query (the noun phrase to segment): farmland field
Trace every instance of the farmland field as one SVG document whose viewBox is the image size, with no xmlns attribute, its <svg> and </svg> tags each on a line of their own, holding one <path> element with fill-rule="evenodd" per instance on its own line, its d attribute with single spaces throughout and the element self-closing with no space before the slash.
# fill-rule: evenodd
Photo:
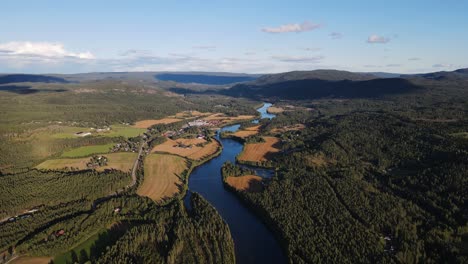
<svg viewBox="0 0 468 264">
<path fill-rule="evenodd" d="M 125 172 L 129 172 L 132 168 L 136 158 L 137 158 L 137 153 L 128 153 L 123 152 L 119 153 L 110 153 L 103 156 L 108 157 L 108 164 L 109 165 L 97 168 L 96 170 L 101 171 L 108 169 L 113 169 L 120 170 Z M 74 158 L 54 159 L 48 160 L 43 162 L 36 167 L 37 169 L 50 170 L 59 170 L 67 168 L 77 168 L 78 170 L 82 170 L 87 169 L 86 163 L 90 161 L 90 157 L 86 157 L 84 158 Z"/>
<path fill-rule="evenodd" d="M 152 152 L 165 152 L 177 155 L 188 158 L 194 160 L 200 160 L 206 157 L 214 154 L 218 150 L 220 146 L 218 142 L 214 140 L 212 142 L 208 142 L 204 139 L 178 139 L 176 140 L 168 139 L 163 143 L 152 148 Z M 196 144 L 206 144 L 202 147 L 196 146 Z M 187 146 L 182 148 L 182 145 Z"/>
<path fill-rule="evenodd" d="M 226 183 L 230 186 L 234 188 L 239 191 L 255 192 L 259 192 L 263 190 L 262 179 L 260 176 L 252 175 L 243 175 L 245 176 L 241 176 L 235 177 L 231 176 L 226 178 Z"/>
<path fill-rule="evenodd" d="M 234 133 L 233 132 L 233 136 L 235 136 L 241 138 L 245 138 L 250 136 L 255 135 L 259 133 L 260 126 L 252 126 L 254 127 L 249 127 L 243 130 L 240 130 Z"/>
<path fill-rule="evenodd" d="M 255 118 L 255 116 L 251 115 L 241 115 L 233 117 L 231 116 L 227 116 L 223 114 L 219 113 L 216 113 L 203 118 L 203 120 L 210 121 L 220 121 L 222 125 L 225 125 L 236 122 L 237 121 L 247 120 Z"/>
<path fill-rule="evenodd" d="M 109 143 L 111 144 L 99 145 L 85 146 L 77 148 L 64 152 L 61 156 L 62 157 L 68 157 L 72 158 L 77 157 L 83 157 L 88 156 L 93 154 L 97 154 L 108 153 L 109 151 L 114 145 L 113 143 Z"/>
<path fill-rule="evenodd" d="M 275 146 L 281 141 L 275 137 L 263 137 L 266 142 L 258 143 L 250 143 L 245 145 L 242 153 L 237 157 L 241 161 L 246 161 L 257 162 L 266 161 L 270 159 L 273 154 L 279 152 L 279 149 Z"/>
<path fill-rule="evenodd" d="M 267 111 L 270 114 L 278 114 L 284 112 L 284 109 L 280 107 L 276 107 L 272 106 L 268 108 Z"/>
<path fill-rule="evenodd" d="M 137 193 L 142 196 L 146 196 L 156 201 L 161 201 L 162 199 L 171 197 L 179 192 L 179 186 L 183 184 L 181 179 L 182 173 L 188 169 L 188 164 L 187 160 L 179 156 L 163 154 L 150 154 L 145 158 L 144 169 L 144 180 L 141 186 L 138 188 Z"/>
</svg>

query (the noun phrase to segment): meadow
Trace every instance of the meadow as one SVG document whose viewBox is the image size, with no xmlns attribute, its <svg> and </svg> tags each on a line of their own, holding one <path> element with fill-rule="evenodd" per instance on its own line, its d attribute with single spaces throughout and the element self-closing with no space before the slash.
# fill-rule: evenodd
<svg viewBox="0 0 468 264">
<path fill-rule="evenodd" d="M 89 156 L 93 154 L 99 154 L 108 153 L 109 151 L 114 145 L 113 143 L 109 143 L 111 144 L 99 145 L 85 146 L 77 148 L 72 149 L 63 153 L 60 157 L 70 157 L 68 158 L 82 157 Z"/>
</svg>

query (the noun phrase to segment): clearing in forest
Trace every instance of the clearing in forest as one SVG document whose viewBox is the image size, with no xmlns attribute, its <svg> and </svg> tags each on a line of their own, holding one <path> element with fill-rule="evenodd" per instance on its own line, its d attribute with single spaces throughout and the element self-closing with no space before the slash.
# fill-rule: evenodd
<svg viewBox="0 0 468 264">
<path fill-rule="evenodd" d="M 249 143 L 244 145 L 244 149 L 238 157 L 239 162 L 240 161 L 261 162 L 266 161 L 271 159 L 271 156 L 280 151 L 277 147 L 281 139 L 274 137 L 262 137 L 266 142 L 256 143 Z"/>
<path fill-rule="evenodd" d="M 188 168 L 188 163 L 186 159 L 178 156 L 165 154 L 150 154 L 145 158 L 144 165 L 144 178 L 143 183 L 138 187 L 137 194 L 148 197 L 155 201 L 160 201 L 166 198 L 172 197 L 180 192 L 180 187 L 183 183 L 181 179 L 182 175 Z"/>
<path fill-rule="evenodd" d="M 201 160 L 206 157 L 212 155 L 217 152 L 220 146 L 219 141 L 213 140 L 210 142 L 204 139 L 192 138 L 194 139 L 187 139 L 181 138 L 176 140 L 168 139 L 163 143 L 156 146 L 152 149 L 152 152 L 161 152 L 173 154 L 188 158 L 194 160 Z"/>
<path fill-rule="evenodd" d="M 138 155 L 137 153 L 123 152 L 118 153 L 111 153 L 102 155 L 108 158 L 108 165 L 96 168 L 97 171 L 103 171 L 107 169 L 114 169 L 119 170 L 125 172 L 130 172 L 133 166 Z M 37 169 L 50 170 L 61 170 L 73 168 L 79 170 L 83 170 L 87 169 L 87 164 L 90 160 L 91 157 L 86 157 L 84 158 L 73 158 L 55 159 L 47 160 L 36 166 Z"/>
<path fill-rule="evenodd" d="M 305 129 L 305 125 L 303 124 L 297 123 L 299 124 L 289 125 L 291 126 L 286 126 L 275 128 L 270 131 L 273 133 L 283 133 L 287 131 L 295 131 Z"/>
<path fill-rule="evenodd" d="M 262 178 L 260 176 L 252 175 L 243 175 L 245 176 L 232 177 L 234 176 L 227 177 L 225 181 L 230 186 L 234 188 L 239 191 L 255 192 L 259 192 L 263 190 Z"/>
</svg>

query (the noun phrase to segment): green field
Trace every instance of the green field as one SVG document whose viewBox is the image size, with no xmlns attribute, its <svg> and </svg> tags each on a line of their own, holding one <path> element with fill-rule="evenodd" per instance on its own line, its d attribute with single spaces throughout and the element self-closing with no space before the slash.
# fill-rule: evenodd
<svg viewBox="0 0 468 264">
<path fill-rule="evenodd" d="M 113 143 L 109 143 L 111 144 L 99 145 L 85 146 L 77 148 L 64 152 L 61 156 L 62 157 L 71 157 L 69 158 L 78 157 L 83 157 L 88 156 L 94 154 L 99 154 L 108 153 L 109 151 L 114 145 Z"/>
<path fill-rule="evenodd" d="M 104 229 L 97 232 L 86 240 L 71 250 L 67 252 L 57 256 L 53 259 L 54 263 L 59 264 L 73 263 L 73 258 L 75 257 L 72 257 L 73 253 L 74 252 L 79 259 L 80 257 L 85 254 L 82 252 L 86 252 L 86 256 L 89 257 L 91 249 L 99 238 L 99 237 L 108 234 L 108 229 Z"/>
</svg>

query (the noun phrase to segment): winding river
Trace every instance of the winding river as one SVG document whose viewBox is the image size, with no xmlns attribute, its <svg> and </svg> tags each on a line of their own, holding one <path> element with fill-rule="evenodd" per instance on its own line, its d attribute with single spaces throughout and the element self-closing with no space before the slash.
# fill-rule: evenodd
<svg viewBox="0 0 468 264">
<path fill-rule="evenodd" d="M 215 137 L 223 144 L 223 149 L 220 155 L 197 168 L 191 173 L 188 184 L 189 190 L 185 199 L 186 206 L 189 206 L 189 200 L 190 192 L 198 192 L 214 206 L 229 226 L 235 245 L 236 262 L 241 264 L 248 263 L 286 263 L 286 259 L 278 242 L 272 233 L 259 218 L 255 215 L 246 207 L 241 202 L 233 193 L 225 189 L 222 182 L 221 167 L 227 161 L 234 163 L 237 155 L 242 151 L 243 145 L 235 140 L 229 139 L 222 139 L 218 136 L 220 131 L 235 131 L 239 129 L 240 125 L 233 125 L 222 128 Z M 266 103 L 260 108 L 256 110 L 260 112 L 262 118 L 274 118 L 275 116 L 266 112 L 266 109 L 272 104 Z M 270 170 L 257 168 L 253 168 L 258 176 L 267 177 L 271 177 L 274 173 Z"/>
</svg>

